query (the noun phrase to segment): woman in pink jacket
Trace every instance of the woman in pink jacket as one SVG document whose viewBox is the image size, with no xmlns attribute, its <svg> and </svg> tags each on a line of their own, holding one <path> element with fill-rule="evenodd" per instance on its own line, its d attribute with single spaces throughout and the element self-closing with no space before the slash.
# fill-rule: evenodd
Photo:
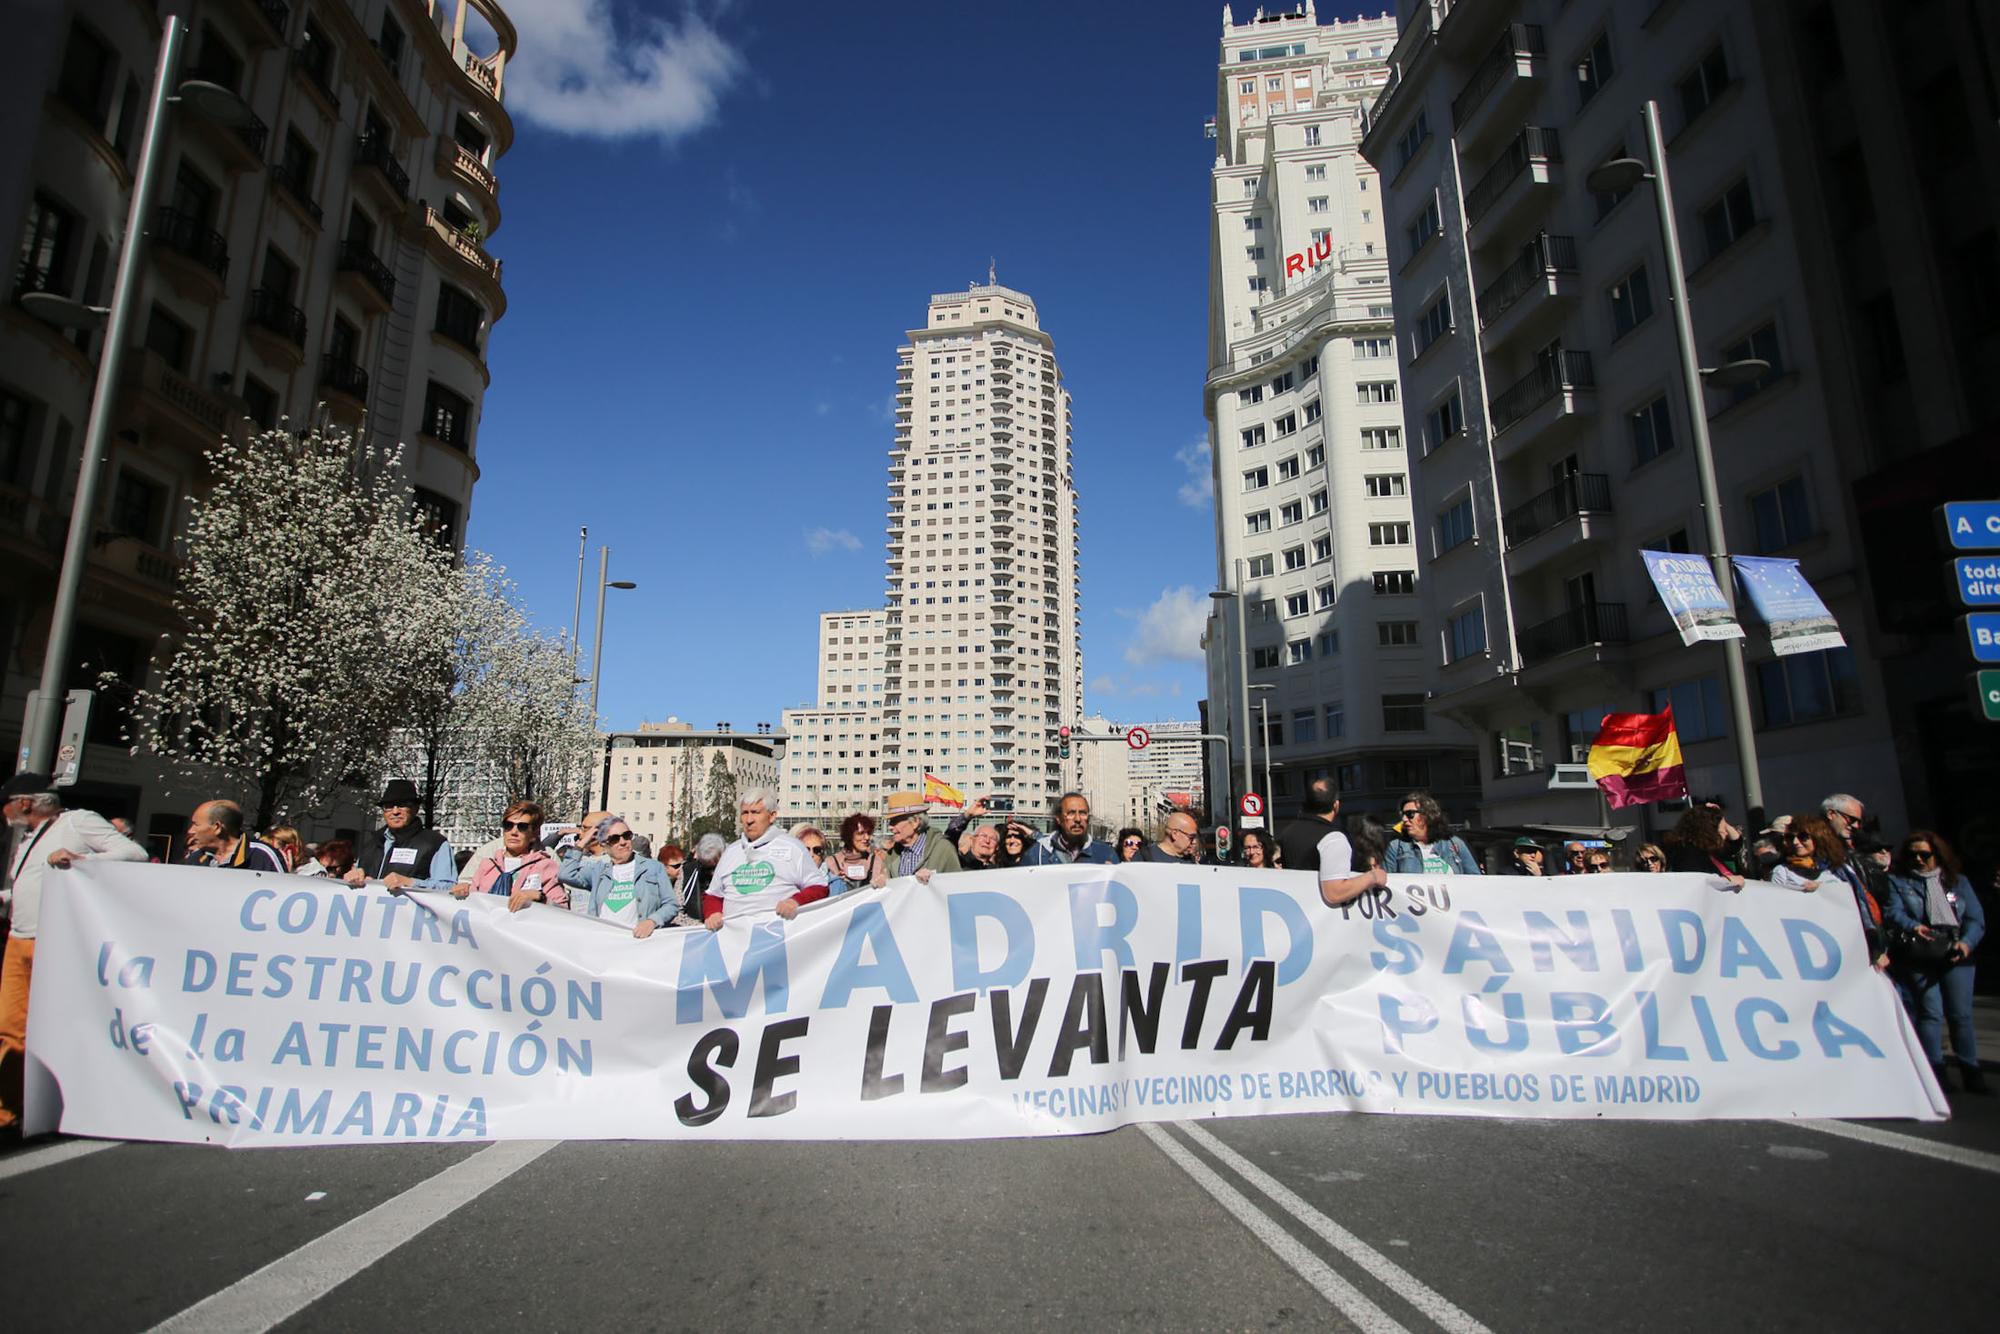
<svg viewBox="0 0 2000 1334">
<path fill-rule="evenodd" d="M 559 879 L 559 865 L 539 844 L 544 811 L 537 803 L 517 800 L 504 813 L 501 851 L 468 865 L 466 875 L 451 891 L 461 899 L 475 892 L 507 895 L 510 911 L 519 912 L 532 903 L 544 902 L 559 908 L 567 906 L 568 892 Z"/>
</svg>

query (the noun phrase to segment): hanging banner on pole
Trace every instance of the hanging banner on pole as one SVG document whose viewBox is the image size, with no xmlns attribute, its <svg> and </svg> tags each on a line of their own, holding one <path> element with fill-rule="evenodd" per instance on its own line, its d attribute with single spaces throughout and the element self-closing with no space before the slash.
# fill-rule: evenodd
<svg viewBox="0 0 2000 1334">
<path fill-rule="evenodd" d="M 81 861 L 46 898 L 32 986 L 29 1049 L 59 1084 L 66 1133 L 242 1146 L 510 1139 L 938 1139 L 1067 1134 L 1187 1117 L 1342 1111 L 1560 1118 L 1941 1117 L 1948 1111 L 1889 979 L 1871 968 L 1853 898 L 1687 875 L 1610 874 L 1552 880 L 1403 876 L 1343 907 L 1327 907 L 1310 873 L 1154 864 L 1056 866 L 905 879 L 809 905 L 788 921 L 768 912 L 636 938 L 630 929 L 540 904 L 510 913 L 505 897 L 355 890 L 273 874 Z"/>
<path fill-rule="evenodd" d="M 1768 625 L 1773 653 L 1782 656 L 1846 646 L 1834 617 L 1803 576 L 1797 560 L 1786 558 L 1731 556 L 1738 588 L 1748 597 L 1757 616 Z"/>
<path fill-rule="evenodd" d="M 1640 552 L 1652 581 L 1687 646 L 1704 641 L 1742 638 L 1744 633 L 1732 615 L 1726 598 L 1715 578 L 1712 565 L 1706 557 L 1692 554 L 1644 550 Z"/>
</svg>

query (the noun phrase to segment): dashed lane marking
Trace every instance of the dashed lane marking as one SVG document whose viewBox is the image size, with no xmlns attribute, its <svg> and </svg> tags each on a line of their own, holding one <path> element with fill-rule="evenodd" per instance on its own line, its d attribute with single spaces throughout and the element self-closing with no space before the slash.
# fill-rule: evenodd
<svg viewBox="0 0 2000 1334">
<path fill-rule="evenodd" d="M 1873 1126 L 1833 1120 L 1804 1120 L 1794 1123 L 1828 1135 L 1904 1152 L 1990 1173 L 2000 1173 L 2000 1155 L 1970 1149 L 1886 1130 Z"/>
<path fill-rule="evenodd" d="M 55 1166 L 120 1146 L 124 1141 L 75 1139 L 34 1149 L 23 1150 L 0 1159 L 0 1181 L 42 1168 Z"/>
</svg>

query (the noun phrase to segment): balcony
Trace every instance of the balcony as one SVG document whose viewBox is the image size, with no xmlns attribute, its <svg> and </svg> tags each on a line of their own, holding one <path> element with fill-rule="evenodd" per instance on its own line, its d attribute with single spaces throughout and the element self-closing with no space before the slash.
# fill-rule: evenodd
<svg viewBox="0 0 2000 1334">
<path fill-rule="evenodd" d="M 259 287 L 251 292 L 245 314 L 247 332 L 278 362 L 295 368 L 302 360 L 306 331 L 306 317 L 304 311 L 291 304 L 285 294 Z"/>
<path fill-rule="evenodd" d="M 350 280 L 350 284 L 364 302 L 374 306 L 381 312 L 387 312 L 393 305 L 396 278 L 388 267 L 367 245 L 351 237 L 343 242 L 337 261 L 338 273 Z"/>
<path fill-rule="evenodd" d="M 1465 209 L 1476 246 L 1510 233 L 1557 183 L 1557 169 L 1563 160 L 1558 132 L 1544 127 L 1527 126 L 1509 141 L 1492 164 L 1465 196 Z"/>
<path fill-rule="evenodd" d="M 1489 403 L 1497 450 L 1504 457 L 1515 453 L 1553 427 L 1571 425 L 1595 409 L 1595 371 L 1589 353 L 1561 350 L 1540 359 L 1536 368 L 1504 390 Z"/>
<path fill-rule="evenodd" d="M 457 179 L 483 194 L 489 203 L 497 200 L 498 180 L 476 153 L 451 138 L 440 138 L 437 152 L 437 164 L 441 173 Z"/>
<path fill-rule="evenodd" d="M 314 46 L 295 48 L 292 53 L 290 63 L 292 70 L 301 76 L 309 90 L 319 99 L 330 118 L 337 118 L 340 108 L 340 101 L 332 83 L 331 52 L 316 43 Z"/>
<path fill-rule="evenodd" d="M 254 0 L 254 6 L 262 20 L 281 43 L 288 35 L 291 13 L 289 6 L 282 0 Z"/>
<path fill-rule="evenodd" d="M 1582 648 L 1629 642 L 1625 608 L 1623 603 L 1590 602 L 1573 607 L 1558 616 L 1521 630 L 1517 638 L 1524 665 L 1533 666 Z"/>
<path fill-rule="evenodd" d="M 1568 526 L 1571 520 L 1612 513 L 1613 507 L 1607 475 L 1586 473 L 1568 476 L 1532 499 L 1509 510 L 1504 517 L 1503 528 L 1510 553 L 1541 535 Z M 1591 538 L 1587 524 L 1579 524 L 1583 531 L 1572 531 L 1572 542 Z"/>
<path fill-rule="evenodd" d="M 166 206 L 157 211 L 152 238 L 159 251 L 173 258 L 178 267 L 192 271 L 211 291 L 211 300 L 219 293 L 222 280 L 226 277 L 229 265 L 226 241 L 221 233 L 208 226 L 198 217 Z"/>
<path fill-rule="evenodd" d="M 355 141 L 352 165 L 357 172 L 368 170 L 372 178 L 385 186 L 397 204 L 407 204 L 409 197 L 409 175 L 394 156 L 392 145 L 387 134 L 370 134 L 360 135 Z"/>
<path fill-rule="evenodd" d="M 323 223 L 323 209 L 312 197 L 309 165 L 303 162 L 282 160 L 269 168 L 270 180 L 280 189 L 281 198 L 301 213 L 305 220 L 318 229 Z"/>
<path fill-rule="evenodd" d="M 1545 335 L 1577 294 L 1578 259 L 1573 238 L 1542 233 L 1523 246 L 1519 254 L 1478 293 L 1476 302 L 1482 331 L 1488 348 L 1498 347 L 1515 338 Z"/>
<path fill-rule="evenodd" d="M 246 104 L 239 104 L 238 113 L 247 123 L 234 125 L 204 116 L 193 117 L 189 123 L 198 132 L 209 138 L 227 158 L 231 169 L 238 172 L 261 167 L 268 140 L 268 126 L 251 112 Z M 185 80 L 212 83 L 234 93 L 240 93 L 241 70 L 223 68 L 218 64 L 198 64 L 182 76 Z"/>
<path fill-rule="evenodd" d="M 317 384 L 322 389 L 345 396 L 357 404 L 365 404 L 368 392 L 369 379 L 365 370 L 359 365 L 330 353 L 322 355 Z"/>
<path fill-rule="evenodd" d="M 128 364 L 128 393 L 141 423 L 154 438 L 176 440 L 195 452 L 207 451 L 225 432 L 236 410 L 222 397 L 198 385 L 175 370 L 157 353 L 146 350 L 135 365 Z"/>
<path fill-rule="evenodd" d="M 1452 104 L 1453 122 L 1462 151 L 1477 151 L 1484 140 L 1522 113 L 1534 98 L 1546 67 L 1543 31 L 1537 24 L 1510 23 L 1456 95 Z"/>
<path fill-rule="evenodd" d="M 501 263 L 482 248 L 476 236 L 449 222 L 434 209 L 426 205 L 424 211 L 426 237 L 436 249 L 451 257 L 485 285 L 493 308 L 493 318 L 498 319 L 504 310 L 505 300 L 501 284 Z"/>
<path fill-rule="evenodd" d="M 145 586 L 150 593 L 171 593 L 178 581 L 180 562 L 169 553 L 159 550 L 128 534 L 99 532 L 96 546 L 91 556 L 91 563 L 101 569 L 121 575 Z"/>
</svg>

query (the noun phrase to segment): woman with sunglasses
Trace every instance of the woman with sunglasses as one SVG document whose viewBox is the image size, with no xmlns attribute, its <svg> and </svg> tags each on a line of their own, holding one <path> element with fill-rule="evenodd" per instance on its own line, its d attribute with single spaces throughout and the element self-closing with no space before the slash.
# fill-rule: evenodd
<svg viewBox="0 0 2000 1334">
<path fill-rule="evenodd" d="M 1385 852 L 1383 870 L 1398 874 L 1448 875 L 1483 875 L 1480 864 L 1463 839 L 1454 835 L 1436 799 L 1426 791 L 1415 791 L 1406 796 L 1399 805 L 1402 832 L 1389 842 Z"/>
<path fill-rule="evenodd" d="M 1001 837 L 999 851 L 995 858 L 995 867 L 1005 868 L 1019 865 L 1026 856 L 1033 839 L 1032 831 L 1009 818 Z"/>
<path fill-rule="evenodd" d="M 545 812 L 537 803 L 517 800 L 508 806 L 503 816 L 500 850 L 483 856 L 468 865 L 468 873 L 450 892 L 462 899 L 475 892 L 507 895 L 509 911 L 518 912 L 539 901 L 557 907 L 567 907 L 570 895 L 560 879 L 560 867 L 553 857 L 538 846 Z"/>
<path fill-rule="evenodd" d="M 679 900 L 661 862 L 637 852 L 635 833 L 620 816 L 608 815 L 597 827 L 596 838 L 605 856 L 586 859 L 581 848 L 573 844 L 562 849 L 559 877 L 564 885 L 582 891 L 571 899 L 571 910 L 632 929 L 633 936 L 643 939 L 670 922 L 679 911 Z"/>
<path fill-rule="evenodd" d="M 1664 873 L 1666 869 L 1666 856 L 1664 851 L 1658 844 L 1646 843 L 1641 846 L 1635 858 L 1636 871 L 1643 873 Z"/>
<path fill-rule="evenodd" d="M 1278 869 L 1276 845 L 1264 831 L 1256 829 L 1242 831 L 1239 841 L 1239 851 L 1240 865 L 1249 869 Z"/>
<path fill-rule="evenodd" d="M 853 889 L 871 885 L 883 855 L 874 849 L 871 841 L 876 825 L 873 817 L 865 813 L 857 812 L 844 817 L 839 828 L 839 848 L 833 851 L 825 864 L 828 875 L 829 895 L 838 895 Z"/>
<path fill-rule="evenodd" d="M 1827 822 L 1811 815 L 1794 815 L 1785 820 L 1785 828 L 1778 835 L 1781 859 L 1769 872 L 1769 882 L 1782 887 L 1812 892 L 1821 888 L 1824 882 L 1836 879 L 1836 859 L 1844 860 L 1844 847 Z"/>
<path fill-rule="evenodd" d="M 1119 832 L 1117 843 L 1117 859 L 1121 862 L 1133 861 L 1138 859 L 1146 840 L 1142 831 L 1132 827 L 1126 827 Z"/>
<path fill-rule="evenodd" d="M 1892 863 L 1884 918 L 1906 943 L 1898 952 L 1892 974 L 1928 1059 L 1943 1086 L 1946 1068 L 1940 1030 L 1948 1024 L 1954 1063 L 1958 1065 L 1964 1090 L 1975 1094 L 1989 1091 L 1978 1060 L 1972 1006 L 1975 973 L 1970 958 L 1984 934 L 1984 910 L 1952 847 L 1933 831 L 1918 829 L 1906 834 Z"/>
</svg>

